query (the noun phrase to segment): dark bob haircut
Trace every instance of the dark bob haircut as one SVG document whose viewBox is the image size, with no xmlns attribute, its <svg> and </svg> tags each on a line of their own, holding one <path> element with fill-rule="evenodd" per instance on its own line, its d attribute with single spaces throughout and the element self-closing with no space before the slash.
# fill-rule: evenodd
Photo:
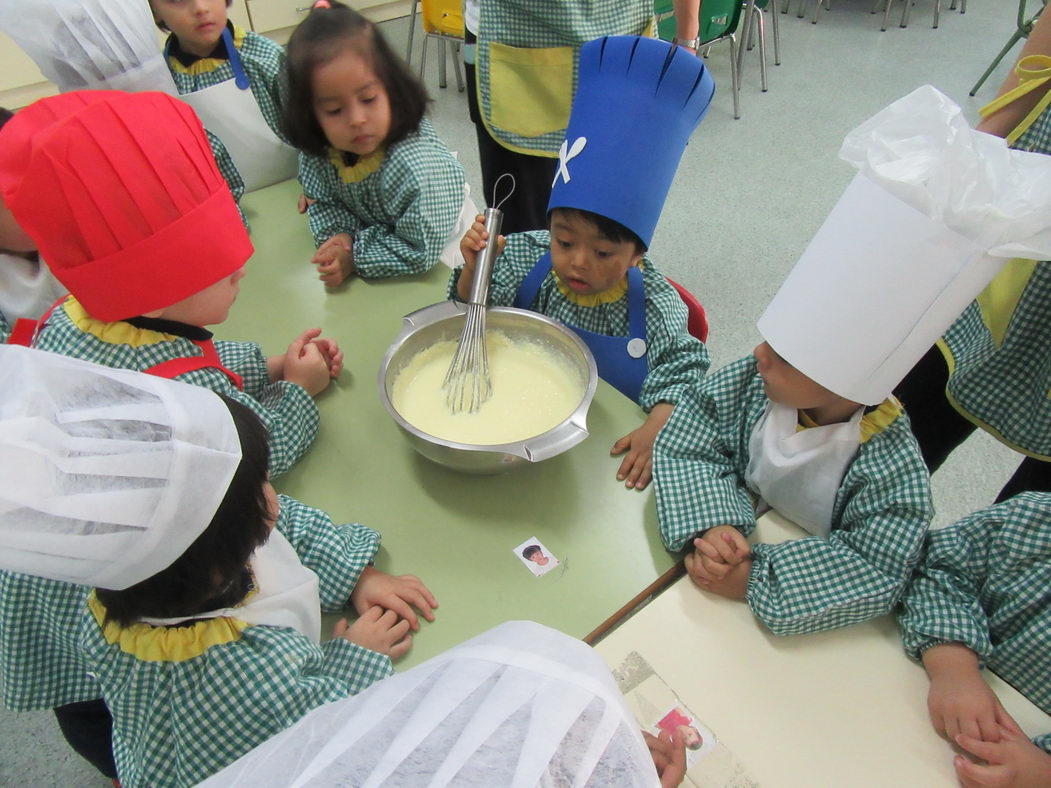
<svg viewBox="0 0 1051 788">
<path fill-rule="evenodd" d="M 270 531 L 268 503 L 264 492 L 269 460 L 268 436 L 266 429 L 252 411 L 236 401 L 222 397 L 229 410 L 238 433 L 242 456 L 225 496 L 208 526 L 176 561 L 158 574 L 122 591 L 96 589 L 96 595 L 106 608 L 106 622 L 113 621 L 125 627 L 144 617 L 166 618 L 181 617 L 189 618 L 212 609 L 233 605 L 244 597 L 244 589 L 241 583 L 250 556 L 268 538 Z"/>
<path fill-rule="evenodd" d="M 555 217 L 559 215 L 578 218 L 595 226 L 600 234 L 609 241 L 616 243 L 630 242 L 634 244 L 637 253 L 644 254 L 647 250 L 646 246 L 638 235 L 620 223 L 601 215 L 587 210 L 565 207 L 559 207 L 551 210 L 549 220 L 553 221 Z"/>
<path fill-rule="evenodd" d="M 283 119 L 284 134 L 293 146 L 309 154 L 323 156 L 330 145 L 315 116 L 312 76 L 316 68 L 329 62 L 350 47 L 369 64 L 385 89 L 390 103 L 391 125 L 384 143 L 389 146 L 401 141 L 417 130 L 426 111 L 429 99 L 424 87 L 401 57 L 394 53 L 377 27 L 354 10 L 336 0 L 330 0 L 330 8 L 314 8 L 292 34 L 287 47 L 288 99 L 285 104 Z"/>
</svg>

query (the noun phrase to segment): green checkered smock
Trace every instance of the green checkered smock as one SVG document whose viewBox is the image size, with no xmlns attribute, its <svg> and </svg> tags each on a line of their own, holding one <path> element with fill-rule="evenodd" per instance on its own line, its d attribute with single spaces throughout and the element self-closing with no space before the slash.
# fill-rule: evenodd
<svg viewBox="0 0 1051 788">
<path fill-rule="evenodd" d="M 0 312 L 0 344 L 5 344 L 10 336 L 11 328 L 1 310 Z"/>
<path fill-rule="evenodd" d="M 89 675 L 77 645 L 77 636 L 90 589 L 82 586 L 15 573 L 0 571 L 0 685 L 4 707 L 14 711 L 44 710 L 71 703 L 96 699 L 100 696 L 98 685 Z"/>
<path fill-rule="evenodd" d="M 541 115 L 555 102 L 564 102 L 564 120 L 568 121 L 569 106 L 577 86 L 580 47 L 588 41 L 608 35 L 643 35 L 650 28 L 654 14 L 654 4 L 648 0 L 594 0 L 584 3 L 561 0 L 503 0 L 481 3 L 476 61 L 478 98 L 480 113 L 490 134 L 505 147 L 521 153 L 554 156 L 565 137 L 565 122 L 558 128 L 546 128 L 544 122 L 531 129 L 519 128 L 510 116 L 502 125 L 500 107 L 494 112 L 493 97 L 502 91 L 510 98 L 510 103 L 524 106 L 526 114 Z M 564 91 L 554 87 L 563 67 L 567 71 Z M 500 45 L 515 49 L 501 56 Z M 530 112 L 535 105 L 539 113 Z"/>
<path fill-rule="evenodd" d="M 317 407 L 310 395 L 299 385 L 285 381 L 269 381 L 265 357 L 257 343 L 216 341 L 214 345 L 223 365 L 243 378 L 244 391 L 238 390 L 224 373 L 214 368 L 196 370 L 176 377 L 180 381 L 205 387 L 239 401 L 258 416 L 268 430 L 270 449 L 270 473 L 275 477 L 288 470 L 309 448 L 317 434 L 319 419 Z M 199 348 L 188 339 L 132 327 L 125 323 L 75 322 L 69 312 L 80 308 L 71 296 L 63 306 L 54 310 L 34 341 L 33 347 L 112 367 L 141 371 L 169 360 L 201 355 Z M 126 342 L 109 340 L 110 332 L 126 328 L 121 338 L 143 342 L 137 346 Z"/>
<path fill-rule="evenodd" d="M 326 157 L 299 153 L 299 179 L 307 196 L 317 200 L 308 210 L 309 225 L 317 247 L 337 233 L 349 233 L 353 238 L 353 261 L 358 274 L 366 279 L 420 273 L 428 270 L 437 262 L 454 229 L 463 204 L 465 179 L 462 166 L 438 137 L 429 121 L 424 117 L 417 131 L 378 155 L 377 160 L 366 156 L 355 166 L 344 166 L 335 151 Z"/>
<path fill-rule="evenodd" d="M 284 72 L 286 53 L 284 48 L 265 36 L 230 25 L 232 35 L 243 67 L 250 81 L 250 89 L 267 124 L 278 138 L 284 140 L 281 117 L 286 87 Z M 179 94 L 191 93 L 235 78 L 232 67 L 226 57 L 211 57 L 198 59 L 190 66 L 185 66 L 173 55 L 169 54 L 166 60 Z M 219 170 L 228 183 L 235 199 L 239 201 L 244 192 L 244 183 L 229 153 L 220 139 L 209 131 L 208 135 Z M 169 36 L 166 52 L 172 47 L 174 36 Z"/>
<path fill-rule="evenodd" d="M 160 788 L 195 785 L 319 706 L 357 693 L 393 673 L 390 658 L 337 637 L 318 646 L 293 629 L 261 625 L 235 626 L 226 618 L 206 620 L 196 638 L 185 627 L 136 624 L 108 636 L 91 612 L 81 616 L 80 645 L 112 714 L 114 755 L 121 784 L 127 788 Z M 334 525 L 326 514 L 281 495 L 281 513 L 277 525 L 307 566 L 319 574 L 322 608 L 340 609 L 362 570 L 378 549 L 379 535 L 360 525 Z M 165 650 L 146 654 L 139 648 L 145 637 L 164 638 Z"/>
<path fill-rule="evenodd" d="M 946 391 L 950 403 L 966 418 L 1015 450 L 1044 461 L 1051 461 L 1051 354 L 1051 268 L 1047 262 L 1011 261 L 983 294 L 969 306 L 947 331 L 938 344 L 949 365 L 950 373 Z M 1020 137 L 1013 148 L 1051 155 L 1051 109 L 1047 109 Z M 991 293 L 998 293 L 995 299 L 988 299 Z"/>
<path fill-rule="evenodd" d="M 747 587 L 747 601 L 754 614 L 776 635 L 814 632 L 857 623 L 889 612 L 898 601 L 919 558 L 924 534 L 933 515 L 928 473 L 904 412 L 862 444 L 836 495 L 829 538 L 809 536 L 774 545 L 757 543 Z M 663 541 L 670 551 L 690 547 L 693 536 L 718 525 L 732 525 L 748 536 L 755 527 L 754 503 L 745 481 L 751 434 L 767 403 L 761 378 L 755 370 L 755 359 L 751 355 L 725 367 L 686 391 L 655 442 L 653 468 L 659 525 Z"/>
<path fill-rule="evenodd" d="M 659 402 L 678 403 L 683 391 L 699 382 L 711 365 L 706 346 L 687 332 L 687 308 L 677 292 L 645 256 L 642 266 L 646 311 L 648 373 L 642 386 L 639 403 L 646 412 Z M 556 275 L 553 271 L 542 284 L 531 309 L 568 325 L 610 336 L 629 336 L 627 294 L 612 302 L 586 306 L 573 300 L 559 288 Z M 549 231 L 531 231 L 508 235 L 506 249 L 494 262 L 489 293 L 490 304 L 496 306 L 512 306 L 521 283 L 541 257 L 550 250 Z M 448 288 L 448 298 L 458 298 L 456 287 L 462 267 L 452 273 Z"/>
<path fill-rule="evenodd" d="M 951 642 L 961 643 L 976 653 L 982 665 L 994 671 L 1047 713 L 1051 713 L 1051 493 L 1027 492 L 967 517 L 950 527 L 931 531 L 926 538 L 926 553 L 905 594 L 899 620 L 905 652 L 916 661 L 931 646 Z M 1051 753 L 1051 733 L 1038 743 Z"/>
</svg>

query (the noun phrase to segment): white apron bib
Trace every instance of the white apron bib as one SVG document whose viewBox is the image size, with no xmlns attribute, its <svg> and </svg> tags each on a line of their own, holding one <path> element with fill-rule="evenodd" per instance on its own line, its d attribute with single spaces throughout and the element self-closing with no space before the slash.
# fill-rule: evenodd
<svg viewBox="0 0 1051 788">
<path fill-rule="evenodd" d="M 190 617 L 162 618 L 142 618 L 145 623 L 160 626 L 171 626 L 187 620 L 225 617 L 243 620 L 251 624 L 295 629 L 316 643 L 320 643 L 321 621 L 318 575 L 303 565 L 292 546 L 282 534 L 274 529 L 266 543 L 257 549 L 249 563 L 256 583 L 256 590 L 243 605 L 211 611 Z"/>
<path fill-rule="evenodd" d="M 749 462 L 745 476 L 746 483 L 766 504 L 814 535 L 827 537 L 831 529 L 832 512 L 842 480 L 860 445 L 860 421 L 865 409 L 860 407 L 848 422 L 809 428 L 797 432 L 798 409 L 770 402 L 754 428 L 749 441 Z"/>
<path fill-rule="evenodd" d="M 269 127 L 254 97 L 229 32 L 224 31 L 224 38 L 235 78 L 195 92 L 180 95 L 179 98 L 194 108 L 206 129 L 221 139 L 244 181 L 246 193 L 296 176 L 298 165 L 297 151 L 280 140 Z"/>
</svg>

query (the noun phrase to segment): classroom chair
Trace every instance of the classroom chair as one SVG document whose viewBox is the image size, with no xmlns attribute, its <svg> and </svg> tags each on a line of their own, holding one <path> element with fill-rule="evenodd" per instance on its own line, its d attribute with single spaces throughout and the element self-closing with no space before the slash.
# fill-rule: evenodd
<svg viewBox="0 0 1051 788">
<path fill-rule="evenodd" d="M 1034 24 L 1045 8 L 1047 0 L 1040 2 L 1035 13 L 1027 17 L 1027 0 L 1019 0 L 1016 24 L 1016 29 L 1005 45 L 993 60 L 974 86 L 969 92 L 969 96 L 974 96 L 988 77 L 1014 45 L 1020 40 L 1028 37 Z"/>
<path fill-rule="evenodd" d="M 701 40 L 701 53 L 706 59 L 712 46 L 728 40 L 730 48 L 731 89 L 733 102 L 733 115 L 736 120 L 740 118 L 739 96 L 740 90 L 740 64 L 736 36 L 744 6 L 740 0 L 702 0 L 699 22 L 699 36 Z M 672 0 L 655 0 L 654 9 L 658 35 L 662 40 L 671 41 L 675 32 L 675 25 Z"/>
<path fill-rule="evenodd" d="M 877 0 L 876 5 L 872 8 L 872 13 L 876 13 L 880 7 L 884 7 L 884 14 L 881 31 L 885 31 L 887 28 L 889 17 L 894 0 Z M 902 11 L 902 15 L 899 27 L 906 28 L 908 23 L 910 12 L 915 0 L 904 0 L 904 6 Z M 934 0 L 934 12 L 932 28 L 938 28 L 940 15 L 941 0 Z M 959 0 L 960 14 L 966 13 L 966 0 Z M 957 7 L 957 0 L 951 0 L 950 10 L 955 10 Z"/>
<path fill-rule="evenodd" d="M 688 332 L 702 342 L 706 342 L 709 331 L 709 326 L 705 310 L 697 298 L 684 287 L 668 277 L 664 277 L 675 288 L 688 310 Z"/>
<path fill-rule="evenodd" d="M 831 10 L 831 0 L 815 0 L 813 15 L 811 21 L 813 25 L 817 23 L 822 6 L 827 10 Z M 807 0 L 801 0 L 797 12 L 797 18 L 804 18 Z M 781 13 L 787 14 L 792 0 L 786 0 L 781 9 Z"/>
<path fill-rule="evenodd" d="M 464 26 L 461 4 L 455 0 L 413 0 L 410 18 L 409 36 L 406 59 L 410 63 L 417 4 L 421 5 L 420 12 L 421 24 L 425 35 L 422 49 L 419 76 L 423 80 L 426 63 L 428 44 L 429 39 L 437 39 L 439 43 L 439 86 L 444 89 L 447 85 L 446 62 L 446 43 L 451 43 L 453 66 L 456 76 L 459 92 L 463 92 L 465 87 L 461 63 L 464 38 Z"/>
</svg>

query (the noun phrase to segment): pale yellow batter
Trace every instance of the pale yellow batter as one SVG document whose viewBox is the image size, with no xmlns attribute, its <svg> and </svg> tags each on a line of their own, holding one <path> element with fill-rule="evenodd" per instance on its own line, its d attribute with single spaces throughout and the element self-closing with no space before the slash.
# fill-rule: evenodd
<svg viewBox="0 0 1051 788">
<path fill-rule="evenodd" d="M 456 339 L 437 343 L 413 357 L 395 380 L 392 391 L 392 404 L 405 420 L 430 435 L 455 442 L 483 445 L 517 442 L 540 434 L 559 424 L 571 415 L 583 398 L 584 382 L 578 372 L 556 352 L 536 342 L 513 340 L 500 331 L 489 331 L 486 336 L 493 395 L 475 412 L 453 414 L 447 404 L 447 391 L 441 387 L 457 346 Z"/>
</svg>

